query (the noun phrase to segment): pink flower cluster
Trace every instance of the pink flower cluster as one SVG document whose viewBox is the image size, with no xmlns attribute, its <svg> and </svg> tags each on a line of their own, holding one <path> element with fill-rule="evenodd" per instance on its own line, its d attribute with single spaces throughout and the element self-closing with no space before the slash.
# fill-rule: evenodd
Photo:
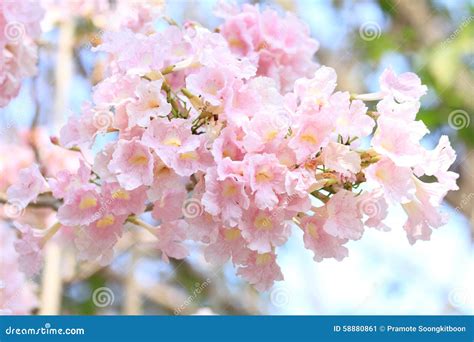
<svg viewBox="0 0 474 342">
<path fill-rule="evenodd" d="M 21 271 L 19 254 L 15 250 L 14 245 L 20 242 L 16 237 L 15 230 L 11 229 L 2 223 L 0 226 L 0 315 L 4 314 L 9 315 L 13 314 L 18 315 L 27 315 L 37 304 L 37 300 L 32 283 L 28 281 L 25 275 Z"/>
<path fill-rule="evenodd" d="M 36 73 L 37 50 L 34 40 L 40 35 L 40 22 L 43 16 L 44 12 L 38 2 L 22 1 L 2 1 L 0 4 L 0 107 L 6 106 L 12 98 L 16 97 L 18 93 L 23 79 L 31 76 Z"/>
<path fill-rule="evenodd" d="M 109 76 L 94 88 L 93 103 L 86 103 L 81 115 L 72 117 L 61 131 L 60 142 L 65 148 L 82 150 L 86 156 L 97 150 L 96 136 L 106 136 L 109 142 L 89 161 L 83 160 L 77 172 L 62 171 L 46 181 L 35 166 L 21 173 L 22 181 L 9 189 L 10 198 L 27 205 L 48 189 L 61 204 L 57 215 L 58 223 L 75 231 L 76 247 L 81 258 L 109 263 L 113 255 L 113 247 L 124 232 L 124 224 L 143 226 L 155 235 L 164 260 L 186 258 L 190 240 L 204 245 L 204 255 L 209 262 L 220 264 L 230 260 L 240 275 L 259 290 L 266 290 L 284 277 L 277 263 L 277 249 L 285 244 L 295 226 L 303 230 L 305 247 L 313 251 L 316 262 L 330 257 L 341 260 L 348 255 L 347 241 L 361 239 L 366 227 L 388 230 L 384 222 L 390 205 L 402 204 L 408 216 L 405 229 L 410 242 L 429 239 L 432 229 L 446 223 L 438 208 L 447 191 L 456 189 L 456 174 L 447 170 L 456 157 L 445 136 L 434 150 L 425 150 L 419 141 L 427 132 L 425 125 L 416 119 L 420 98 L 427 89 L 413 73 L 397 75 L 389 68 L 380 77 L 380 93 L 353 97 L 346 91 L 336 91 L 337 77 L 334 69 L 324 66 L 317 68 L 311 58 L 317 46 L 302 23 L 291 15 L 281 17 L 269 9 L 261 12 L 257 6 L 245 5 L 242 11 L 235 7 L 220 9 L 226 20 L 217 33 L 194 23 L 186 23 L 183 28 L 173 25 L 162 31 L 146 35 L 128 30 L 106 34 L 99 50 L 109 55 Z M 365 99 L 378 100 L 375 110 L 368 110 Z M 144 223 L 139 216 L 149 211 L 154 222 Z M 430 184 L 421 180 L 421 175 L 433 176 Z M 363 139 L 370 148 L 362 148 Z"/>
<path fill-rule="evenodd" d="M 257 75 L 272 77 L 283 92 L 292 90 L 294 81 L 303 76 L 309 76 L 315 71 L 317 66 L 312 59 L 319 46 L 318 42 L 309 36 L 309 28 L 293 14 L 288 12 L 284 18 L 280 17 L 276 11 L 267 8 L 261 12 L 258 6 L 244 4 L 241 10 L 234 2 L 221 2 L 215 13 L 226 20 L 219 28 L 221 33 L 227 40 L 232 52 L 237 56 L 247 58 L 258 66 Z"/>
<path fill-rule="evenodd" d="M 76 0 L 72 1 L 66 0 L 40 0 L 43 7 L 47 9 L 45 20 L 48 23 L 72 21 L 79 18 L 83 19 L 87 18 L 91 20 L 95 26 L 103 30 L 116 30 L 120 28 L 127 28 L 135 32 L 147 33 L 153 29 L 153 20 L 163 12 L 164 0 L 136 0 L 132 1 L 126 0 L 117 0 L 112 2 L 108 0 Z"/>
</svg>

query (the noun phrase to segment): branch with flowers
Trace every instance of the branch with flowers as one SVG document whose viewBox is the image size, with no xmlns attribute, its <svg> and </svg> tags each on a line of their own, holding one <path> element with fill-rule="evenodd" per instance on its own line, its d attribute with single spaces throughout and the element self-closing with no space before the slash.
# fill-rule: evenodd
<svg viewBox="0 0 474 342">
<path fill-rule="evenodd" d="M 424 122 L 416 120 L 421 98 L 428 90 L 414 73 L 396 74 L 390 67 L 379 76 L 380 91 L 369 94 L 353 94 L 337 90 L 337 75 L 334 69 L 316 64 L 313 59 L 319 43 L 310 37 L 308 28 L 292 14 L 281 16 L 269 9 L 261 11 L 259 6 L 222 4 L 215 12 L 224 22 L 213 32 L 192 21 L 180 27 L 173 22 L 163 31 L 155 32 L 145 19 L 146 33 L 137 26 L 117 32 L 106 32 L 95 50 L 107 55 L 108 75 L 93 90 L 93 103 L 85 103 L 79 115 L 71 117 L 53 143 L 78 154 L 81 164 L 76 172 L 60 171 L 53 177 L 45 177 L 37 164 L 20 171 L 19 181 L 11 186 L 2 200 L 17 212 L 42 204 L 56 211 L 57 223 L 40 235 L 34 227 L 16 222 L 23 237 L 17 244 L 24 271 L 31 275 L 41 271 L 42 247 L 60 230 L 72 230 L 78 257 L 105 265 L 111 262 L 115 245 L 123 234 L 125 222 L 144 229 L 156 237 L 156 246 L 164 260 L 186 258 L 189 254 L 188 243 L 202 244 L 205 258 L 209 263 L 222 264 L 230 260 L 240 276 L 263 292 L 284 277 L 277 263 L 277 249 L 286 243 L 294 226 L 302 230 L 305 247 L 312 251 L 317 262 L 327 258 L 342 260 L 348 255 L 347 241 L 361 239 L 366 229 L 389 230 L 385 220 L 391 206 L 401 205 L 408 216 L 404 228 L 410 243 L 429 239 L 433 229 L 445 225 L 447 217 L 438 209 L 447 191 L 456 190 L 457 174 L 448 170 L 456 156 L 446 136 L 442 136 L 435 149 L 427 150 L 419 142 L 428 132 Z"/>
</svg>

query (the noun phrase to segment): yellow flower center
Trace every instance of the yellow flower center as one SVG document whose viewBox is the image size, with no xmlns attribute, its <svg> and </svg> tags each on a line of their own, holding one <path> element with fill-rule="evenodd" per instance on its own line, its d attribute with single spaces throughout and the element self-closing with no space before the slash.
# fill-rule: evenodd
<svg viewBox="0 0 474 342">
<path fill-rule="evenodd" d="M 150 99 L 148 102 L 148 107 L 151 108 L 159 108 L 160 106 L 160 104 L 158 100 L 156 99 Z"/>
<path fill-rule="evenodd" d="M 268 142 L 273 140 L 278 135 L 278 131 L 276 130 L 269 130 L 271 131 L 267 131 L 265 136 L 265 140 Z"/>
<path fill-rule="evenodd" d="M 237 187 L 234 185 L 236 184 L 228 183 L 223 185 L 223 195 L 227 197 L 229 197 L 233 196 L 237 194 Z"/>
<path fill-rule="evenodd" d="M 180 153 L 179 157 L 183 160 L 197 160 L 198 158 L 198 154 L 194 151 L 189 151 L 191 152 Z"/>
<path fill-rule="evenodd" d="M 384 169 L 380 168 L 376 170 L 375 175 L 378 179 L 383 180 L 387 180 L 387 174 Z"/>
<path fill-rule="evenodd" d="M 129 162 L 134 165 L 145 165 L 148 163 L 148 159 L 145 155 L 141 154 L 137 154 L 133 156 L 129 159 Z"/>
<path fill-rule="evenodd" d="M 316 105 L 320 106 L 321 107 L 325 105 L 326 105 L 327 101 L 323 98 L 317 98 L 315 101 Z"/>
<path fill-rule="evenodd" d="M 318 141 L 316 136 L 314 133 L 306 131 L 300 136 L 300 140 L 304 142 L 306 142 L 310 144 L 317 144 Z"/>
<path fill-rule="evenodd" d="M 272 172 L 266 167 L 261 168 L 256 174 L 256 178 L 257 182 L 266 182 L 272 180 L 273 176 Z"/>
<path fill-rule="evenodd" d="M 319 238 L 319 234 L 317 228 L 317 227 L 314 223 L 310 223 L 307 225 L 307 229 L 310 235 L 316 240 L 320 239 Z"/>
<path fill-rule="evenodd" d="M 157 177 L 165 177 L 171 173 L 171 171 L 169 168 L 164 165 L 160 166 L 155 167 L 154 174 Z"/>
<path fill-rule="evenodd" d="M 97 205 L 97 199 L 93 196 L 86 196 L 82 198 L 79 204 L 79 208 L 80 210 L 84 210 L 88 209 Z"/>
<path fill-rule="evenodd" d="M 385 150 L 389 151 L 394 149 L 394 145 L 391 140 L 385 139 L 383 141 L 382 139 L 381 145 Z"/>
<path fill-rule="evenodd" d="M 232 158 L 230 159 L 234 159 L 233 157 L 233 153 L 228 149 L 223 149 L 223 152 L 222 153 L 224 158 L 227 157 Z"/>
<path fill-rule="evenodd" d="M 180 147 L 182 144 L 181 140 L 178 137 L 174 136 L 170 136 L 165 139 L 164 139 L 163 143 L 167 146 L 171 146 Z"/>
<path fill-rule="evenodd" d="M 263 214 L 259 214 L 256 218 L 254 222 L 254 224 L 257 229 L 264 230 L 271 230 L 273 227 L 272 221 L 271 220 L 267 215 Z"/>
<path fill-rule="evenodd" d="M 229 229 L 226 229 L 224 233 L 225 239 L 228 241 L 233 241 L 237 239 L 241 236 L 240 231 L 238 228 L 233 228 Z"/>
<path fill-rule="evenodd" d="M 272 258 L 271 253 L 263 253 L 265 254 L 261 254 L 257 255 L 256 260 L 256 264 L 259 265 L 264 265 L 270 262 Z"/>
<path fill-rule="evenodd" d="M 237 48 L 243 48 L 244 46 L 244 44 L 241 39 L 240 39 L 236 37 L 230 37 L 228 40 L 228 42 L 229 46 Z"/>
<path fill-rule="evenodd" d="M 105 228 L 111 225 L 115 222 L 115 217 L 111 214 L 107 214 L 102 218 L 98 220 L 96 224 L 97 228 Z"/>
<path fill-rule="evenodd" d="M 128 192 L 122 189 L 118 189 L 112 193 L 112 198 L 117 199 L 125 200 L 129 200 L 130 198 L 130 196 Z"/>
<path fill-rule="evenodd" d="M 218 91 L 218 87 L 217 86 L 214 82 L 210 82 L 205 88 L 207 93 L 214 95 L 216 95 Z"/>
</svg>

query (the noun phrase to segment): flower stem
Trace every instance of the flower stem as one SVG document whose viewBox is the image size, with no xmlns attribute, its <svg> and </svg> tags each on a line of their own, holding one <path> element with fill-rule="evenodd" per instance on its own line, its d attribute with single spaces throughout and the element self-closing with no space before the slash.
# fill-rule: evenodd
<svg viewBox="0 0 474 342">
<path fill-rule="evenodd" d="M 47 230 L 46 234 L 44 235 L 41 241 L 41 245 L 44 246 L 59 230 L 62 226 L 59 222 L 57 222 Z"/>
<path fill-rule="evenodd" d="M 139 226 L 145 229 L 149 232 L 154 236 L 156 237 L 156 233 L 155 235 L 156 230 L 154 227 L 147 223 L 141 220 L 134 216 L 131 216 L 127 218 L 127 221 L 137 226 Z"/>
<path fill-rule="evenodd" d="M 324 203 L 327 203 L 329 201 L 329 197 L 322 194 L 317 191 L 315 191 L 310 194 L 312 195 Z"/>
</svg>

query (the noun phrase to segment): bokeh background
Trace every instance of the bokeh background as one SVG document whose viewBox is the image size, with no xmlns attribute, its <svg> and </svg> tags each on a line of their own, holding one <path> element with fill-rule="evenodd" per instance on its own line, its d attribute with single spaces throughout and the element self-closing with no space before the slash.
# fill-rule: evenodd
<svg viewBox="0 0 474 342">
<path fill-rule="evenodd" d="M 417 73 L 430 90 L 422 99 L 422 109 L 419 116 L 430 128 L 431 134 L 424 139 L 423 145 L 433 149 L 441 134 L 448 134 L 458 154 L 453 170 L 460 173 L 459 191 L 450 193 L 443 207 L 452 217 L 447 225 L 434 231 L 430 242 L 420 241 L 411 247 L 402 228 L 405 218 L 401 209 L 393 208 L 387 221 L 392 231 L 367 230 L 363 238 L 349 244 L 350 256 L 341 262 L 330 260 L 315 264 L 310 251 L 304 249 L 300 230 L 294 229 L 290 242 L 279 250 L 279 260 L 285 279 L 268 292 L 260 294 L 236 276 L 230 265 L 217 269 L 205 263 L 199 247 L 194 245 L 191 258 L 165 264 L 148 243 L 134 244 L 136 233 L 130 231 L 119 245 L 114 263 L 105 268 L 92 264 L 77 264 L 68 248 L 56 246 L 48 251 L 44 278 L 35 279 L 44 305 L 38 312 L 60 314 L 315 314 L 474 314 L 474 250 L 473 246 L 474 208 L 474 2 L 467 0 L 386 0 L 381 1 L 277 0 L 273 1 L 250 1 L 282 11 L 293 11 L 310 26 L 312 36 L 322 44 L 315 57 L 319 63 L 335 68 L 338 74 L 338 89 L 359 93 L 376 91 L 378 77 L 384 68 L 391 65 L 397 72 L 412 71 Z M 44 21 L 40 47 L 39 72 L 37 77 L 25 81 L 19 96 L 0 112 L 0 174 L 27 161 L 31 153 L 49 153 L 47 135 L 56 135 L 67 116 L 80 111 L 82 102 L 91 98 L 91 87 L 104 75 L 104 57 L 89 51 L 98 42 L 109 18 L 101 13 L 100 1 L 48 1 L 48 12 Z M 179 23 L 195 20 L 213 29 L 220 23 L 211 13 L 216 1 L 170 0 L 166 7 L 166 15 Z M 2 176 L 0 191 L 4 191 L 10 180 Z M 12 160 L 11 151 L 22 150 Z M 162 21 L 155 24 L 159 28 L 166 24 Z"/>
</svg>

